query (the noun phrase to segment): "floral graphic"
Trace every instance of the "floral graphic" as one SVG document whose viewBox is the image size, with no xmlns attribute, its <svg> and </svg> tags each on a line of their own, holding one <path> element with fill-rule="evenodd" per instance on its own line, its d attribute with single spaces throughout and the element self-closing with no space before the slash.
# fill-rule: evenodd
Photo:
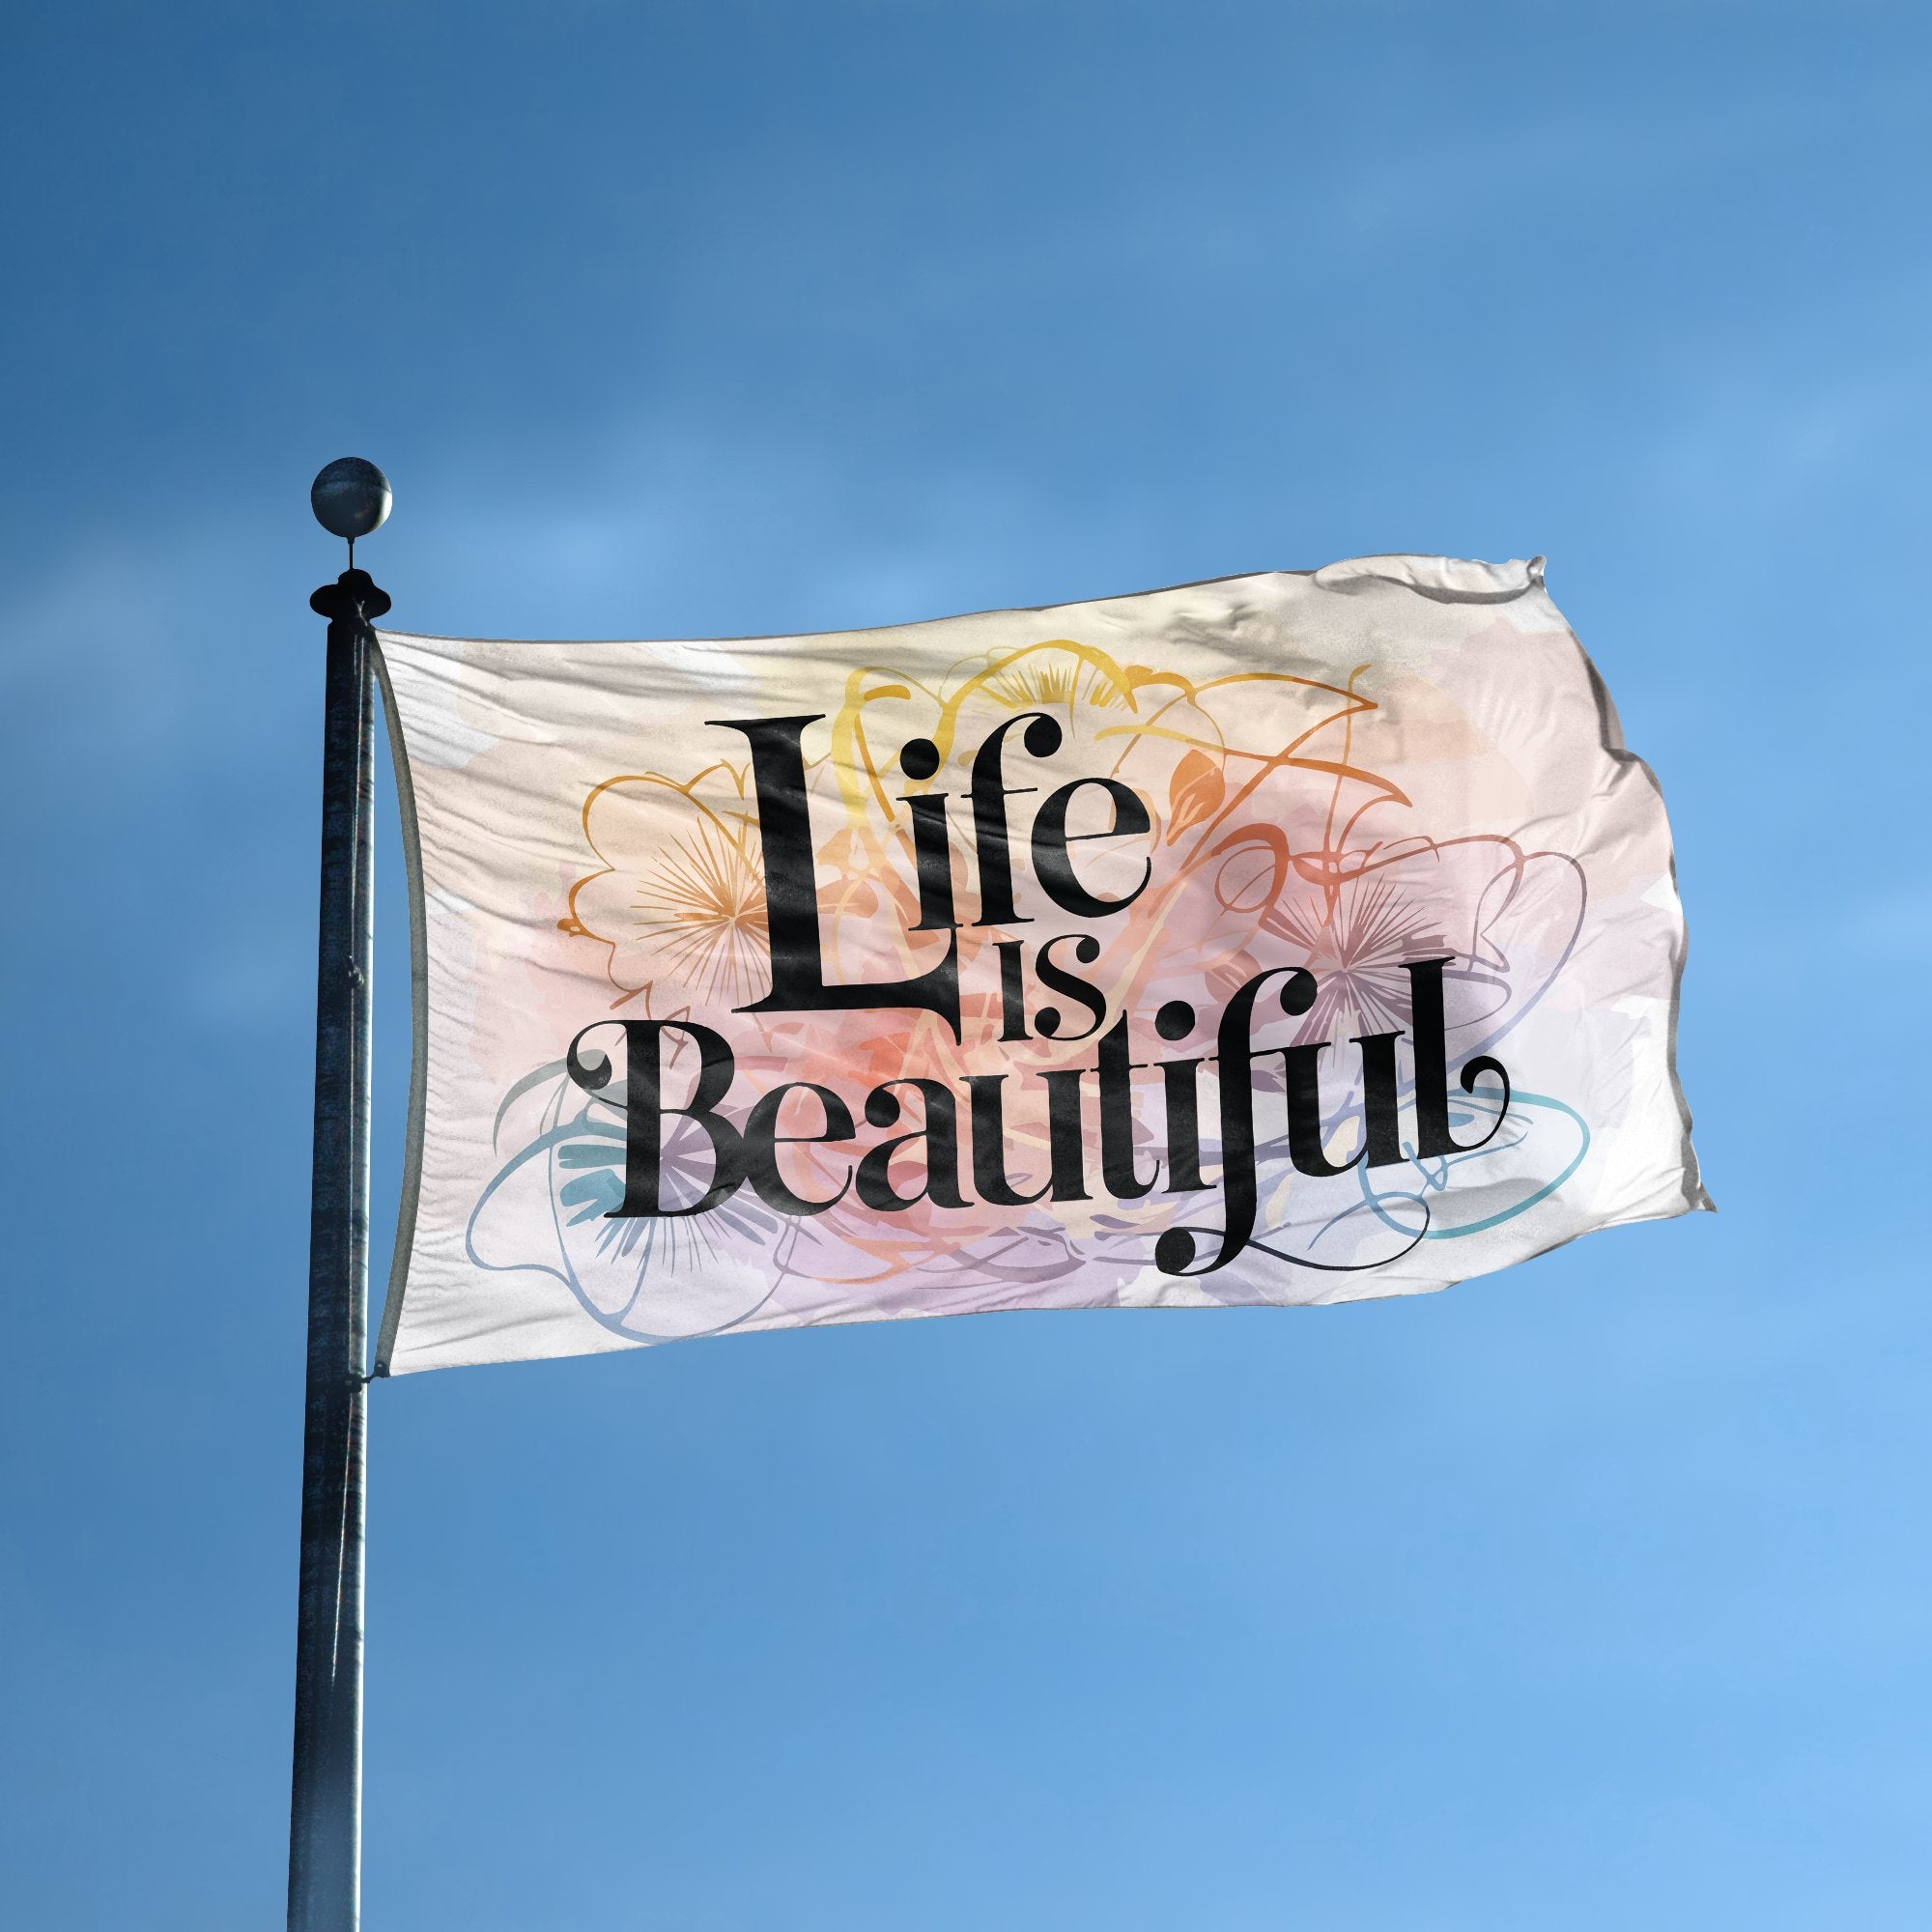
<svg viewBox="0 0 1932 1932">
<path fill-rule="evenodd" d="M 1412 801 L 1372 759 L 1382 712 L 1368 665 L 1335 684 L 1284 671 L 1247 670 L 1201 681 L 1060 638 L 960 666 L 934 685 L 883 665 L 850 670 L 838 707 L 812 725 L 808 776 L 821 946 L 829 983 L 898 980 L 928 972 L 957 946 L 960 1024 L 907 1007 L 753 1013 L 773 981 L 755 785 L 742 743 L 695 773 L 621 773 L 594 785 L 582 810 L 588 868 L 573 887 L 558 944 L 602 951 L 611 1016 L 698 1020 L 731 1034 L 739 1080 L 727 1112 L 801 1081 L 856 1096 L 892 1082 L 908 1099 L 898 1131 L 932 1133 L 910 1089 L 923 1080 L 957 1094 L 999 1074 L 1007 1194 L 941 1206 L 930 1189 L 882 1212 L 849 1189 L 809 1219 L 773 1213 L 748 1189 L 691 1218 L 611 1218 L 624 1191 L 625 1083 L 587 1094 L 554 1062 L 518 1084 L 497 1118 L 503 1162 L 470 1215 L 469 1255 L 485 1267 L 545 1267 L 607 1325 L 635 1340 L 717 1331 L 781 1307 L 793 1321 L 1005 1306 L 1086 1305 L 1151 1279 L 1159 1235 L 1212 1214 L 1212 1194 L 1160 1186 L 1131 1198 L 1058 1187 L 1049 1074 L 1094 1069 L 1097 1038 L 1124 1017 L 1133 1048 L 1134 1159 L 1162 1174 L 1164 1061 L 1200 1065 L 1201 1164 L 1210 1177 L 1217 1160 L 1213 1015 L 1238 987 L 1273 967 L 1313 973 L 1314 1003 L 1258 1037 L 1251 1076 L 1258 1099 L 1261 1216 L 1251 1263 L 1198 1280 L 1202 1296 L 1262 1302 L 1283 1270 L 1358 1271 L 1522 1211 L 1575 1171 L 1589 1139 L 1579 1115 L 1547 1095 L 1455 1094 L 1453 1122 L 1481 1145 L 1449 1156 L 1316 1178 L 1294 1166 L 1281 1110 L 1287 1047 L 1323 1044 L 1322 1143 L 1341 1163 L 1363 1143 L 1365 1096 L 1350 1039 L 1411 1029 L 1409 961 L 1446 959 L 1446 1036 L 1458 1062 L 1490 1051 L 1544 997 L 1574 947 L 1585 908 L 1582 872 L 1570 858 L 1489 834 L 1432 839 Z M 1034 713 L 1060 728 L 1052 754 L 1033 759 L 1013 734 L 1003 798 L 1109 779 L 1141 803 L 1147 830 L 1116 831 L 1105 792 L 1085 786 L 1066 808 L 1084 891 L 1122 910 L 1079 923 L 1041 895 L 1013 831 L 1014 919 L 977 926 L 984 855 L 974 832 L 975 758 L 998 727 Z M 943 797 L 958 929 L 923 928 L 914 800 Z M 662 1162 L 668 1200 L 695 1201 L 710 1175 L 709 1145 L 684 1117 L 670 1116 Z M 853 1170 L 854 1148 L 796 1140 L 785 1152 L 791 1186 L 828 1201 Z M 555 1250 L 540 1257 L 497 1245 L 498 1208 L 533 1190 L 547 1196 Z M 1099 1012 L 1029 980 L 1016 1028 L 1010 958 L 1016 941 L 1031 960 L 1074 966 Z M 668 1033 L 668 1086 L 696 1077 L 690 1036 Z M 1153 1033 L 1155 1012 L 1188 1014 L 1191 1031 Z M 899 755 L 917 742 L 936 754 L 927 776 Z"/>
<path fill-rule="evenodd" d="M 719 764 L 681 785 L 656 776 L 615 778 L 593 789 L 583 809 L 584 837 L 608 868 L 582 882 L 572 895 L 572 915 L 561 929 L 583 937 L 612 935 L 611 978 L 633 993 L 661 980 L 727 1006 L 749 998 L 766 951 L 764 885 L 758 858 L 755 814 L 743 793 L 743 772 Z"/>
</svg>

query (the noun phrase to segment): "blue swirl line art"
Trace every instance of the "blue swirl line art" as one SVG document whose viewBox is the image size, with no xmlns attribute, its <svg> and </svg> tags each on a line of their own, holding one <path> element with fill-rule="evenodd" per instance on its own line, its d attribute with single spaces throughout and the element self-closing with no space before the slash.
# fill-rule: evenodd
<svg viewBox="0 0 1932 1932">
<path fill-rule="evenodd" d="M 1518 1091 L 1512 1095 L 1511 1107 L 1550 1109 L 1573 1121 L 1579 1134 L 1579 1149 L 1561 1173 L 1516 1205 L 1467 1225 L 1442 1228 L 1429 1227 L 1421 1239 L 1449 1240 L 1482 1233 L 1515 1219 L 1553 1194 L 1574 1176 L 1587 1154 L 1593 1140 L 1588 1123 L 1575 1108 L 1555 1097 Z M 1384 1209 L 1384 1202 L 1403 1201 L 1426 1207 L 1423 1194 L 1394 1190 L 1374 1191 L 1370 1184 L 1366 1168 L 1358 1169 L 1364 1205 L 1396 1233 L 1409 1233 Z M 1440 1162 L 1440 1175 L 1425 1178 L 1426 1192 L 1445 1192 L 1452 1169 L 1466 1162 L 1486 1158 L 1520 1144 L 1520 1140 L 1508 1143 L 1492 1143 Z"/>
<path fill-rule="evenodd" d="M 559 1206 L 582 1209 L 569 1217 L 569 1227 L 604 1218 L 595 1184 L 624 1158 L 623 1126 L 607 1097 L 587 1102 L 566 1119 L 564 1106 L 577 1091 L 556 1062 L 526 1077 L 505 1100 L 497 1126 L 514 1099 L 536 1089 L 547 1075 L 558 1074 L 541 1112 L 537 1135 L 504 1163 L 474 1204 L 465 1230 L 465 1252 L 472 1264 L 489 1272 L 534 1270 L 566 1285 L 584 1312 L 605 1328 L 641 1344 L 723 1333 L 752 1319 L 776 1293 L 776 1282 L 755 1304 L 710 1328 L 673 1335 L 653 1333 L 630 1325 L 655 1264 L 675 1268 L 682 1249 L 699 1264 L 713 1249 L 703 1230 L 650 1219 L 610 1222 L 594 1232 L 598 1254 L 636 1260 L 629 1295 L 620 1309 L 601 1309 L 579 1275 Z M 559 1267 L 538 1259 L 495 1264 L 485 1258 L 475 1246 L 478 1223 L 494 1196 L 516 1173 L 537 1159 L 544 1159 L 551 1227 Z M 722 1218 L 735 1232 L 762 1245 L 776 1216 L 727 1209 Z M 558 1168 L 587 1170 L 559 1184 Z"/>
</svg>

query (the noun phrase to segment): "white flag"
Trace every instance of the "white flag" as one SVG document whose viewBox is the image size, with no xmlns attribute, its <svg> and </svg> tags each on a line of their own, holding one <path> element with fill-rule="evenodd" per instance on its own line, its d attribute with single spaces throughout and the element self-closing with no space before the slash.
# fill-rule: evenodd
<svg viewBox="0 0 1932 1932">
<path fill-rule="evenodd" d="M 1625 748 L 1607 694 L 1530 565 L 1388 555 L 1099 601 L 855 633 L 693 642 L 509 642 L 380 636 L 416 899 L 416 1075 L 401 1229 L 379 1356 L 387 1371 L 580 1353 L 733 1331 L 1001 1309 L 1311 1304 L 1428 1291 L 1518 1262 L 1595 1228 L 1705 1208 L 1672 1058 L 1684 937 L 1664 810 L 1650 771 Z"/>
</svg>

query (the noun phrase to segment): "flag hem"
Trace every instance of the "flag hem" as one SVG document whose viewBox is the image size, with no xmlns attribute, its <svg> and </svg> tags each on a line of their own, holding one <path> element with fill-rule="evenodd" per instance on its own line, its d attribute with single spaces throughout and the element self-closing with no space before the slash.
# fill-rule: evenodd
<svg viewBox="0 0 1932 1932">
<path fill-rule="evenodd" d="M 410 758 L 401 717 L 378 633 L 371 656 L 381 690 L 399 810 L 409 902 L 412 1059 L 404 1166 L 397 1210 L 394 1244 L 373 1373 L 387 1376 L 400 1326 L 419 1203 L 426 1111 L 428 1033 L 426 913 L 419 830 Z"/>
<path fill-rule="evenodd" d="M 1677 912 L 1665 1044 L 1665 1069 L 1680 1122 L 1680 1168 L 1683 1178 L 1683 1213 L 1719 1210 L 1705 1184 L 1693 1141 L 1693 1117 L 1678 1067 L 1678 1039 L 1684 980 L 1689 960 L 1689 927 L 1678 884 L 1675 838 L 1662 783 L 1650 762 L 1629 748 L 1613 697 L 1592 655 L 1572 628 L 1569 634 L 1582 660 L 1598 713 L 1602 747 L 1613 763 L 1634 768 L 1649 785 L 1668 834 L 1668 877 Z"/>
<path fill-rule="evenodd" d="M 1328 571 L 1361 565 L 1441 565 L 1486 574 L 1488 581 L 1460 586 L 1419 584 L 1412 574 L 1358 569 L 1353 580 L 1332 580 L 1321 587 L 1347 587 L 1349 582 L 1392 582 L 1438 603 L 1504 604 L 1545 589 L 1545 556 L 1493 563 L 1432 553 L 1389 553 L 1311 568 L 1238 572 L 1087 599 L 1065 599 L 1034 606 L 1000 606 L 899 622 L 820 631 L 738 634 L 694 639 L 616 637 L 593 638 L 483 638 L 448 633 L 417 633 L 389 629 L 379 634 L 403 639 L 438 642 L 549 645 L 699 643 L 717 645 L 781 643 L 907 631 L 1009 614 L 1043 615 L 1070 608 L 1085 609 L 1243 582 L 1262 577 L 1298 577 L 1319 582 Z M 1521 582 L 1498 582 L 1494 573 L 1521 572 Z"/>
</svg>

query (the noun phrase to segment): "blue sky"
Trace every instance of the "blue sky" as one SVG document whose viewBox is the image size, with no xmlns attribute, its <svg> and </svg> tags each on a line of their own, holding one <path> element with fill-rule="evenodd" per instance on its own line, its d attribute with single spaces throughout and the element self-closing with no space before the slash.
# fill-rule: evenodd
<svg viewBox="0 0 1932 1932">
<path fill-rule="evenodd" d="M 1537 553 L 1666 789 L 1692 936 L 1681 1059 L 1718 1216 L 1615 1232 L 1437 1297 L 1309 1313 L 971 1321 L 753 1338 L 396 1382 L 373 1399 L 367 1921 L 479 1932 L 981 1932 L 1920 1927 L 1932 1910 L 1932 1341 L 1921 1215 L 1932 898 L 1922 829 L 1928 297 L 1923 223 L 1932 18 L 1914 6 L 855 5 L 217 6 L 20 10 L 9 24 L 0 746 L 13 915 L 0 963 L 8 1347 L 0 1356 L 0 1868 L 20 1924 L 240 1931 L 281 1912 L 298 1492 L 322 628 L 304 600 L 341 562 L 304 503 L 314 469 L 352 450 L 390 470 L 398 511 L 363 553 L 408 629 L 503 635 L 702 635 L 850 627 L 1405 549 L 1495 557 Z M 379 1171 L 393 1195 L 406 1055 L 399 864 L 384 850 Z"/>
</svg>

